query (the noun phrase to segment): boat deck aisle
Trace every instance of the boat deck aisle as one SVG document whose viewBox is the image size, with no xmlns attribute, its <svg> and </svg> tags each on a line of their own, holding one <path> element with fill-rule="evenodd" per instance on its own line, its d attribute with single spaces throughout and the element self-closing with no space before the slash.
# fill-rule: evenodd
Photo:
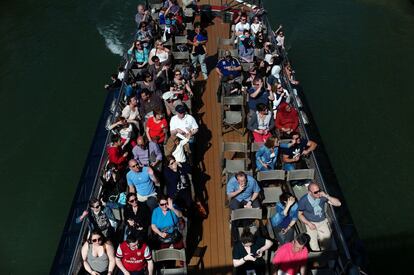
<svg viewBox="0 0 414 275">
<path fill-rule="evenodd" d="M 221 109 L 220 105 L 217 101 L 216 93 L 219 85 L 219 78 L 214 69 L 217 59 L 217 51 L 218 47 L 217 42 L 217 37 L 229 38 L 229 24 L 222 22 L 221 18 L 216 17 L 213 24 L 206 28 L 209 40 L 207 46 L 208 53 L 207 64 L 210 71 L 208 80 L 205 87 L 202 97 L 202 106 L 199 111 L 200 119 L 202 124 L 198 135 L 197 145 L 203 147 L 207 148 L 203 156 L 204 175 L 206 179 L 205 184 L 208 200 L 207 199 L 209 213 L 208 218 L 203 221 L 202 228 L 202 238 L 198 246 L 200 247 L 207 246 L 204 258 L 205 268 L 205 274 L 231 274 L 232 268 L 232 255 L 231 240 L 229 222 L 229 209 L 225 205 L 226 201 L 225 196 L 225 187 L 221 183 L 221 155 L 220 150 L 222 141 L 246 141 L 246 136 L 242 137 L 235 132 L 231 132 L 223 136 L 221 130 Z M 216 0 L 207 1 L 203 0 L 198 4 L 220 5 L 220 1 Z"/>
</svg>

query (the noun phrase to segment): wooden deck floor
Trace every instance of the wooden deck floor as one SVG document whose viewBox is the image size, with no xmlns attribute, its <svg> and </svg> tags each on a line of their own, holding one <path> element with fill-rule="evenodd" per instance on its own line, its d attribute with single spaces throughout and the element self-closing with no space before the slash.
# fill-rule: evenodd
<svg viewBox="0 0 414 275">
<path fill-rule="evenodd" d="M 206 192 L 208 209 L 209 213 L 208 218 L 203 221 L 200 237 L 199 247 L 207 246 L 206 252 L 204 257 L 205 269 L 205 274 L 231 274 L 232 268 L 232 255 L 231 240 L 229 222 L 229 210 L 225 205 L 226 200 L 225 191 L 225 187 L 222 187 L 220 144 L 224 141 L 246 141 L 246 136 L 242 137 L 237 133 L 233 131 L 222 136 L 221 127 L 221 109 L 220 105 L 217 101 L 216 93 L 219 85 L 219 79 L 214 69 L 217 59 L 217 37 L 228 38 L 230 25 L 222 22 L 221 18 L 214 18 L 214 24 L 207 28 L 209 40 L 207 46 L 208 54 L 207 63 L 210 71 L 208 80 L 201 98 L 202 102 L 202 106 L 198 112 L 201 123 L 197 143 L 197 148 L 206 148 L 202 153 L 202 161 L 204 180 L 196 179 L 201 180 Z M 209 1 L 209 5 L 220 5 L 220 0 Z M 201 4 L 207 1 L 201 1 Z"/>
</svg>

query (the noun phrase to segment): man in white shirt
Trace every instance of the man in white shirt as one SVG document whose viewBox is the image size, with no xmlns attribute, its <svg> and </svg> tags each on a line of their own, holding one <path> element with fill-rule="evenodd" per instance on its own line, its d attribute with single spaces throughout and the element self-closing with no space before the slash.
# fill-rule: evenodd
<svg viewBox="0 0 414 275">
<path fill-rule="evenodd" d="M 242 15 L 242 16 L 239 23 L 236 24 L 235 29 L 235 34 L 240 37 L 242 35 L 243 35 L 244 30 L 250 30 L 250 25 L 247 21 L 247 17 L 246 15 Z"/>
<path fill-rule="evenodd" d="M 177 114 L 172 117 L 170 123 L 170 131 L 172 135 L 176 135 L 177 133 L 186 136 L 190 136 L 190 142 L 191 144 L 194 136 L 198 131 L 199 126 L 193 116 L 190 115 L 186 113 L 186 109 L 184 105 L 177 105 L 175 109 L 177 113 Z"/>
</svg>

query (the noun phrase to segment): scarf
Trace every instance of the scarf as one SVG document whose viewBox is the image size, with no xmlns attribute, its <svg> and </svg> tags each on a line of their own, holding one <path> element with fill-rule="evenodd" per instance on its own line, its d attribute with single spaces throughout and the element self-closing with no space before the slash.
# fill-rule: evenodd
<svg viewBox="0 0 414 275">
<path fill-rule="evenodd" d="M 322 208 L 320 206 L 320 199 L 315 199 L 309 194 L 308 193 L 307 198 L 314 211 L 314 215 L 317 216 L 322 217 Z"/>
</svg>

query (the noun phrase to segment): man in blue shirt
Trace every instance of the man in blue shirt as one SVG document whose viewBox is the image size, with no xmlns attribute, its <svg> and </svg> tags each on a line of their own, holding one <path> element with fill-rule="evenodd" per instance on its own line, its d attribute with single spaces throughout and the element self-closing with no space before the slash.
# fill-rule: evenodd
<svg viewBox="0 0 414 275">
<path fill-rule="evenodd" d="M 234 210 L 240 208 L 259 208 L 260 204 L 258 198 L 260 188 L 256 180 L 252 177 L 245 174 L 245 173 L 241 171 L 237 173 L 230 179 L 227 184 L 227 195 L 230 202 L 229 205 L 230 209 Z"/>
<path fill-rule="evenodd" d="M 266 88 L 264 87 L 264 83 L 262 79 L 262 78 L 256 76 L 253 81 L 253 85 L 252 87 L 248 89 L 249 101 L 248 100 L 249 113 L 249 117 L 250 117 L 257 111 L 257 107 L 256 106 L 260 103 L 264 103 L 267 107 L 269 104 L 269 100 L 273 102 L 274 98 L 273 93 L 271 93 L 271 87 L 268 83 Z"/>
<path fill-rule="evenodd" d="M 232 83 L 241 83 L 241 73 L 242 67 L 237 59 L 233 58 L 230 51 L 226 50 L 224 54 L 224 58 L 220 59 L 216 66 L 216 71 L 221 81 L 221 85 L 218 90 L 217 95 L 220 103 L 222 88 L 226 91 L 230 89 Z"/>
<path fill-rule="evenodd" d="M 310 248 L 314 251 L 328 249 L 330 244 L 331 232 L 329 226 L 329 222 L 326 216 L 325 207 L 326 202 L 336 207 L 340 207 L 341 203 L 338 199 L 329 195 L 322 191 L 317 183 L 311 183 L 308 187 L 308 193 L 301 198 L 298 203 L 298 218 L 305 224 L 307 232 L 311 238 L 310 243 Z"/>
</svg>

